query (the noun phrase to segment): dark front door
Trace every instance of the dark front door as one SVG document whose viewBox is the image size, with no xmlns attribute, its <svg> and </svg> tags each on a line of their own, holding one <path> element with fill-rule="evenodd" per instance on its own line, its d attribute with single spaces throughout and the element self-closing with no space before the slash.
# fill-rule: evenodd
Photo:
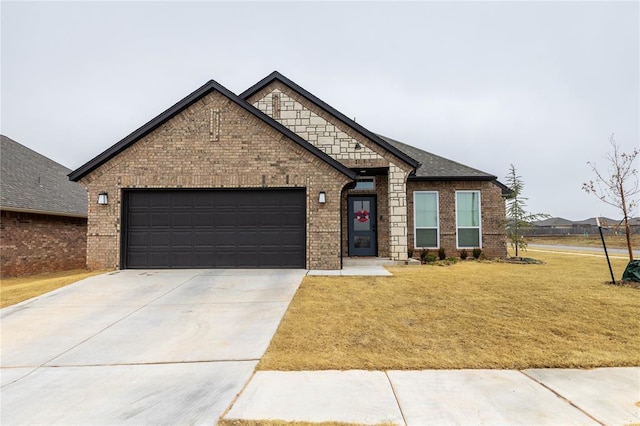
<svg viewBox="0 0 640 426">
<path fill-rule="evenodd" d="M 123 267 L 128 268 L 305 268 L 306 220 L 306 201 L 304 189 L 239 190 L 170 190 L 124 191 L 124 246 Z"/>
<path fill-rule="evenodd" d="M 376 222 L 376 200 L 374 196 L 352 196 L 348 198 L 348 224 L 349 256 L 377 256 Z"/>
</svg>

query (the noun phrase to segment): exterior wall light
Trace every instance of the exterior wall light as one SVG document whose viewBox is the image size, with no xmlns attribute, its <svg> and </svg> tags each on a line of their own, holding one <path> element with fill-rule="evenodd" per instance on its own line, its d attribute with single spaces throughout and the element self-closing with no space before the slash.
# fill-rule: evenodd
<svg viewBox="0 0 640 426">
<path fill-rule="evenodd" d="M 97 203 L 97 204 L 102 205 L 107 205 L 108 203 L 108 193 L 106 192 L 101 192 L 98 194 Z"/>
<path fill-rule="evenodd" d="M 319 192 L 318 202 L 321 204 L 325 204 L 326 202 L 326 193 L 324 191 L 320 191 L 322 192 Z"/>
</svg>

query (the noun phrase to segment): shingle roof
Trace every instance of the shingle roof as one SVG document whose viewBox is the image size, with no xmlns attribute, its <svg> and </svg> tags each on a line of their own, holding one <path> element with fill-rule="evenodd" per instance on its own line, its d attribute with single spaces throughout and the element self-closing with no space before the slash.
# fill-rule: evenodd
<svg viewBox="0 0 640 426">
<path fill-rule="evenodd" d="M 415 173 L 408 178 L 415 180 L 496 180 L 496 176 L 490 174 L 442 157 L 398 141 L 382 135 L 377 135 L 387 142 L 416 160 L 420 163 Z"/>
<path fill-rule="evenodd" d="M 114 145 L 109 148 L 85 164 L 69 174 L 69 179 L 77 181 L 133 144 L 208 94 L 215 91 L 221 94 L 248 112 L 291 139 L 300 146 L 308 151 L 351 179 L 355 179 L 356 174 L 341 163 L 334 159 L 275 120 L 260 111 L 215 81 L 210 80 L 180 101 L 145 124 Z"/>
<path fill-rule="evenodd" d="M 299 94 L 318 107 L 329 113 L 346 125 L 354 129 L 374 142 L 411 166 L 416 168 L 417 164 L 416 159 L 390 144 L 378 135 L 370 131 L 331 106 L 278 72 L 274 71 L 254 85 L 240 94 L 241 98 L 246 100 L 254 94 L 270 84 L 274 81 L 279 81 L 283 84 Z"/>
<path fill-rule="evenodd" d="M 3 135 L 0 135 L 1 142 L 0 149 L 1 170 L 0 177 L 0 208 L 9 210 L 79 217 L 87 217 L 87 198 L 85 189 L 78 183 L 69 181 L 67 176 L 69 169 Z"/>
</svg>

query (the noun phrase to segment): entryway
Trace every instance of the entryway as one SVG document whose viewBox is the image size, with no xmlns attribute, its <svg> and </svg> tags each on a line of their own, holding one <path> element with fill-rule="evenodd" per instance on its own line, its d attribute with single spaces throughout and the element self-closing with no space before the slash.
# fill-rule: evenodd
<svg viewBox="0 0 640 426">
<path fill-rule="evenodd" d="M 347 212 L 348 228 L 348 244 L 349 256 L 377 256 L 377 250 L 376 208 L 376 196 L 349 196 L 347 202 L 348 208 Z"/>
</svg>

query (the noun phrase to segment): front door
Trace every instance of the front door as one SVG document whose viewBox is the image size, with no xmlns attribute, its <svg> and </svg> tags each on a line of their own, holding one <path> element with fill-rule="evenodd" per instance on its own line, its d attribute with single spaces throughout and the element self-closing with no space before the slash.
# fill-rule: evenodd
<svg viewBox="0 0 640 426">
<path fill-rule="evenodd" d="M 348 199 L 348 224 L 349 256 L 377 256 L 376 224 L 376 200 L 374 196 L 350 196 Z"/>
</svg>

